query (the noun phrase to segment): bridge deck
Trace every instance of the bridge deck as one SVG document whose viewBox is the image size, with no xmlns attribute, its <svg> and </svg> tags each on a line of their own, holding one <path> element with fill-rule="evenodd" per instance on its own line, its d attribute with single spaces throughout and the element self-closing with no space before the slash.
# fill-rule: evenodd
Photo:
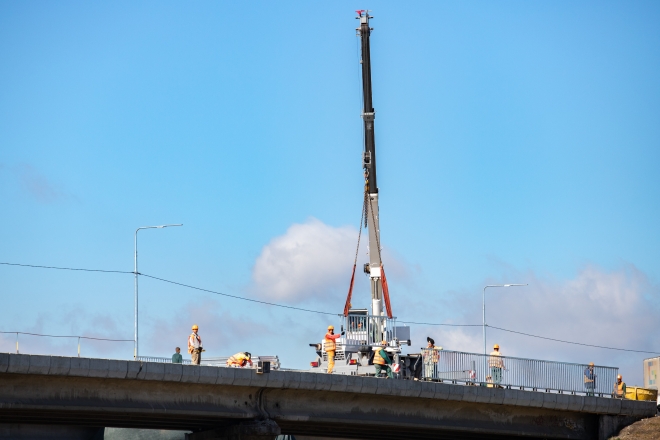
<svg viewBox="0 0 660 440">
<path fill-rule="evenodd" d="M 506 437 L 592 439 L 603 438 L 604 425 L 612 426 L 655 415 L 656 403 L 595 397 L 401 380 L 393 380 L 290 371 L 273 371 L 259 376 L 254 370 L 114 360 L 7 354 L 0 354 L 0 422 L 176 429 L 197 431 L 215 428 L 245 420 L 270 419 L 282 427 L 283 433 L 316 435 L 332 433 L 336 436 L 367 438 L 406 438 L 453 438 Z"/>
</svg>

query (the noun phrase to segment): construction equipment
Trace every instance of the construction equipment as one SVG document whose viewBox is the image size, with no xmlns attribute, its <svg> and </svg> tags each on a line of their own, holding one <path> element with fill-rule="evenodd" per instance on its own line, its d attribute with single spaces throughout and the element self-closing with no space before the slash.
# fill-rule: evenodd
<svg viewBox="0 0 660 440">
<path fill-rule="evenodd" d="M 348 293 L 341 324 L 341 331 L 346 333 L 337 342 L 334 371 L 339 374 L 361 375 L 376 374 L 373 364 L 374 348 L 379 347 L 382 340 L 387 341 L 387 350 L 394 358 L 394 362 L 399 364 L 402 344 L 410 345 L 410 328 L 406 326 L 396 326 L 396 319 L 393 315 L 381 253 L 378 200 L 379 194 L 377 183 L 375 137 L 375 111 L 372 100 L 370 45 L 371 28 L 369 21 L 372 17 L 367 10 L 357 10 L 360 26 L 356 30 L 361 42 L 361 55 L 363 102 L 362 116 L 364 127 L 364 140 L 363 163 L 365 182 L 360 235 L 363 223 L 368 229 L 369 262 L 363 268 L 370 279 L 371 301 L 371 309 L 352 309 L 351 304 L 359 243 Z M 317 351 L 317 359 L 311 363 L 312 371 L 325 372 L 327 368 L 327 356 L 322 343 L 309 344 Z"/>
</svg>

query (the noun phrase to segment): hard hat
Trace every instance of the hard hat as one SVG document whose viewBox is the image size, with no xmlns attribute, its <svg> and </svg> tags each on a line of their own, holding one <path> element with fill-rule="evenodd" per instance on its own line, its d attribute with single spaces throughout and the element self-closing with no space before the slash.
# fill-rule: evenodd
<svg viewBox="0 0 660 440">
<path fill-rule="evenodd" d="M 589 366 L 594 366 L 595 365 L 592 361 L 591 363 L 590 361 Z"/>
<path fill-rule="evenodd" d="M 333 325 L 329 325 L 328 328 L 328 330 L 334 330 L 334 326 Z"/>
<path fill-rule="evenodd" d="M 622 375 L 618 374 L 620 375 L 617 375 L 617 379 L 622 379 Z"/>
<path fill-rule="evenodd" d="M 198 328 L 199 328 L 197 324 L 195 324 L 192 326 L 192 330 L 198 330 Z"/>
<path fill-rule="evenodd" d="M 495 349 L 499 349 L 500 348 L 499 344 L 496 344 L 492 347 Z"/>
</svg>

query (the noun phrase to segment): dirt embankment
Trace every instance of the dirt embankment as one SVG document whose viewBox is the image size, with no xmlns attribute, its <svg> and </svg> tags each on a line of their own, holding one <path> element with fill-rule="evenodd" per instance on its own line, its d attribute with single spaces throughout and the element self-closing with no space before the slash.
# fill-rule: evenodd
<svg viewBox="0 0 660 440">
<path fill-rule="evenodd" d="M 641 420 L 621 430 L 619 434 L 609 438 L 611 440 L 656 440 L 660 439 L 660 417 L 653 417 Z"/>
</svg>

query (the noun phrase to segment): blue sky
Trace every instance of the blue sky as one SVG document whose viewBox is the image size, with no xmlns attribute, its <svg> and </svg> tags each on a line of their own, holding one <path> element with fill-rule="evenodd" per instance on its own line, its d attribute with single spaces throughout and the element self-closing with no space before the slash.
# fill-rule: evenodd
<svg viewBox="0 0 660 440">
<path fill-rule="evenodd" d="M 0 5 L 0 195 L 0 260 L 6 262 L 126 270 L 133 268 L 133 233 L 138 226 L 184 222 L 184 227 L 140 232 L 140 272 L 218 291 L 340 313 L 350 275 L 362 198 L 360 88 L 354 9 L 373 8 L 372 60 L 382 235 L 395 315 L 410 321 L 480 323 L 481 289 L 488 283 L 529 282 L 528 288 L 489 291 L 489 324 L 594 344 L 660 351 L 652 337 L 659 290 L 660 134 L 660 8 L 657 2 L 380 2 L 371 6 L 349 2 L 256 2 L 248 6 L 227 2 L 4 3 Z M 306 343 L 318 341 L 331 318 L 264 307 L 142 279 L 140 293 L 141 353 L 168 356 L 173 345 L 183 345 L 191 323 L 200 321 L 210 354 L 275 351 L 291 366 L 304 367 L 312 356 Z M 3 330 L 133 338 L 133 276 L 0 267 Z M 508 355 L 616 365 L 640 382 L 642 355 L 579 348 L 492 332 Z M 431 333 L 448 348 L 468 351 L 481 350 L 481 330 L 417 327 L 415 346 Z M 74 343 L 23 339 L 27 351 L 70 353 Z M 91 344 L 88 354 L 130 358 L 132 345 Z M 367 284 L 360 275 L 356 297 L 368 302 Z M 13 338 L 7 337 L 0 349 L 13 350 Z M 286 269 L 272 272 L 273 260 Z"/>
</svg>

